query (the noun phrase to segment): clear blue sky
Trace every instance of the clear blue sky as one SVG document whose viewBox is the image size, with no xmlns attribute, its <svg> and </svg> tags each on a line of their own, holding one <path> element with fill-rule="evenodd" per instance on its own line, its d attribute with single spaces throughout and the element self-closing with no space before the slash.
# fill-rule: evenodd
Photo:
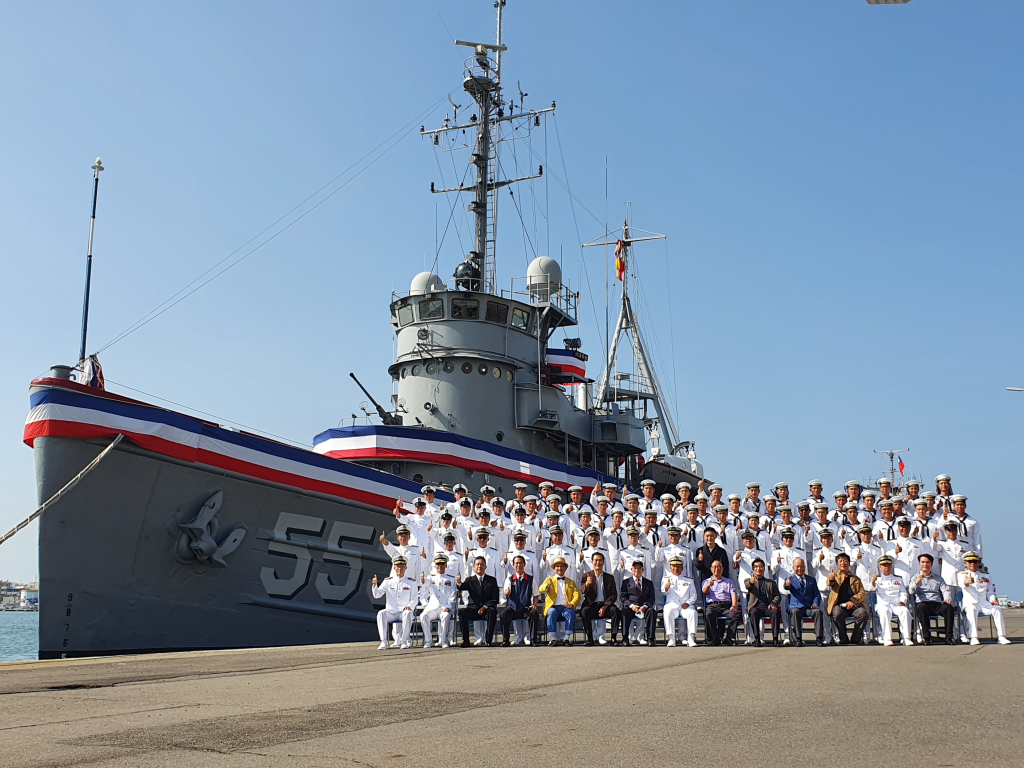
<svg viewBox="0 0 1024 768">
<path fill-rule="evenodd" d="M 737 0 L 727 3 L 558 3 L 509 0 L 505 85 L 521 81 L 534 107 L 558 100 L 557 118 L 570 185 L 588 212 L 575 208 L 583 241 L 602 235 L 606 155 L 613 222 L 631 199 L 635 225 L 669 235 L 637 255 L 668 386 L 678 388 L 680 427 L 693 440 L 709 474 L 733 490 L 748 482 L 825 480 L 828 490 L 885 468 L 872 448 L 911 448 L 905 460 L 928 479 L 947 471 L 984 527 L 987 558 L 999 589 L 1024 598 L 1024 575 L 1015 567 L 1024 397 L 1003 390 L 1024 383 L 1019 295 L 1024 198 L 1020 85 L 1024 7 L 1018 1 L 916 0 L 905 6 L 876 7 L 859 0 Z M 6 158 L 0 196 L 3 251 L 0 308 L 4 363 L 0 380 L 0 526 L 5 531 L 36 505 L 32 454 L 21 442 L 30 378 L 77 356 L 92 160 L 103 155 L 90 350 L 95 349 L 256 234 L 459 84 L 464 54 L 448 37 L 492 39 L 494 14 L 489 0 L 440 3 L 342 3 L 6 4 L 0 11 L 6 39 L 0 50 L 0 131 Z M 110 379 L 255 428 L 307 442 L 364 400 L 346 376 L 352 370 L 385 398 L 390 391 L 388 297 L 432 260 L 436 202 L 427 190 L 440 176 L 430 144 L 411 134 L 348 186 L 235 269 L 101 355 Z M 565 193 L 551 177 L 551 249 L 574 282 L 579 274 L 579 244 Z M 31 578 L 36 570 L 35 526 L 0 548 L 0 578 Z M 499 279 L 524 274 L 529 246 L 505 201 Z M 582 310 L 585 350 L 599 360 L 604 303 Z M 604 254 L 587 254 L 595 300 L 603 302 Z M 450 233 L 439 258 L 445 277 L 464 253 Z M 548 137 L 549 170 L 564 181 L 552 125 Z M 439 124 L 444 107 L 414 124 Z"/>
</svg>

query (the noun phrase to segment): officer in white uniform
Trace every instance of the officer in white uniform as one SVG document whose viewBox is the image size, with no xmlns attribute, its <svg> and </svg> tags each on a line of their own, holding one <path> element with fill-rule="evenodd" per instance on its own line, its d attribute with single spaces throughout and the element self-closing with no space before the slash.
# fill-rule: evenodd
<svg viewBox="0 0 1024 768">
<path fill-rule="evenodd" d="M 433 518 L 426 514 L 427 502 L 419 496 L 413 500 L 413 509 L 412 513 L 405 509 L 401 499 L 397 499 L 393 514 L 400 523 L 408 528 L 411 534 L 410 545 L 427 548 L 429 539 L 428 529 L 433 522 Z"/>
<path fill-rule="evenodd" d="M 554 562 L 559 558 L 563 558 L 568 566 L 564 576 L 578 583 L 578 574 L 579 558 L 575 550 L 564 542 L 564 530 L 560 525 L 555 525 L 550 530 L 551 544 L 543 550 L 540 564 L 541 572 L 540 583 L 550 576 L 556 575 L 553 569 Z"/>
<path fill-rule="evenodd" d="M 502 559 L 505 575 L 510 576 L 514 571 L 514 557 L 521 555 L 524 559 L 524 571 L 532 577 L 535 585 L 541 583 L 540 570 L 537 556 L 527 548 L 528 540 L 528 533 L 524 530 L 518 530 L 513 535 L 513 548 Z"/>
<path fill-rule="evenodd" d="M 438 638 L 441 649 L 446 649 L 450 646 L 454 630 L 454 620 L 459 594 L 455 576 L 447 574 L 448 557 L 440 552 L 433 560 L 435 572 L 425 578 L 425 582 L 421 590 L 426 600 L 420 619 L 424 640 L 424 648 L 431 648 L 433 644 L 431 625 L 432 621 L 438 621 Z"/>
<path fill-rule="evenodd" d="M 736 552 L 732 559 L 732 566 L 731 573 L 736 575 L 733 580 L 739 591 L 742 611 L 744 617 L 746 645 L 753 645 L 753 631 L 751 627 L 747 610 L 748 592 L 745 585 L 747 580 L 753 576 L 753 562 L 759 559 L 769 564 L 766 572 L 770 572 L 770 566 L 768 554 L 759 546 L 757 535 L 752 529 L 746 529 L 741 533 L 742 548 Z"/>
<path fill-rule="evenodd" d="M 874 576 L 872 580 L 875 596 L 875 610 L 881 629 L 880 643 L 885 646 L 893 646 L 891 623 L 894 614 L 897 618 L 904 647 L 914 645 L 911 638 L 908 587 L 903 577 L 893 572 L 893 558 L 886 554 L 879 558 L 878 563 L 881 573 Z"/>
<path fill-rule="evenodd" d="M 481 527 L 476 530 L 477 547 L 469 550 L 466 563 L 471 564 L 475 562 L 477 558 L 483 557 L 487 562 L 486 574 L 498 579 L 501 572 L 501 565 L 502 555 L 490 544 L 490 532 L 488 528 Z"/>
<path fill-rule="evenodd" d="M 603 538 L 600 530 L 596 527 L 591 527 L 586 533 L 586 540 L 585 545 L 581 551 L 580 565 L 578 569 L 578 573 L 582 574 L 593 569 L 593 564 L 592 559 L 594 555 L 599 553 L 603 556 L 605 565 L 611 562 L 611 557 Z M 611 570 L 608 574 L 612 575 Z"/>
<path fill-rule="evenodd" d="M 979 645 L 978 632 L 978 616 L 983 615 L 991 615 L 996 627 L 999 644 L 1009 644 L 1006 634 L 1005 621 L 1002 607 L 998 603 L 995 587 L 988 574 L 980 572 L 981 556 L 973 551 L 965 554 L 964 559 L 966 569 L 958 574 L 957 583 L 963 594 L 962 604 L 967 623 L 971 645 Z"/>
<path fill-rule="evenodd" d="M 669 560 L 669 572 L 661 579 L 660 590 L 664 597 L 663 617 L 668 647 L 674 647 L 676 643 L 676 621 L 680 618 L 685 619 L 687 643 L 688 647 L 696 647 L 697 615 L 695 607 L 698 599 L 696 589 L 693 580 L 683 575 L 684 561 L 676 555 Z"/>
<path fill-rule="evenodd" d="M 437 521 L 444 505 L 436 502 L 436 489 L 432 486 L 426 485 L 421 488 L 421 493 L 426 503 L 426 513 L 433 521 Z"/>
<path fill-rule="evenodd" d="M 694 576 L 692 558 L 692 551 L 681 542 L 681 529 L 676 525 L 672 524 L 667 527 L 667 542 L 662 548 L 660 555 L 662 562 L 669 563 L 674 558 L 678 558 L 683 561 L 683 568 L 682 575 L 693 580 Z"/>
<path fill-rule="evenodd" d="M 445 571 L 450 577 L 456 579 L 468 577 L 469 572 L 464 555 L 457 550 L 457 536 L 453 533 L 446 533 L 442 540 L 444 548 L 439 554 L 444 554 L 447 560 L 446 570 Z"/>
<path fill-rule="evenodd" d="M 795 573 L 793 565 L 796 559 L 803 559 L 804 551 L 794 546 L 795 540 L 795 532 L 792 527 L 786 526 L 781 529 L 781 546 L 773 551 L 771 556 L 772 562 L 772 576 L 776 579 L 780 594 L 783 626 L 784 632 L 783 646 L 792 644 L 789 636 L 790 624 L 789 601 L 790 592 L 786 585 L 787 580 Z"/>
<path fill-rule="evenodd" d="M 652 573 L 655 553 L 646 546 L 640 542 L 640 529 L 632 525 L 627 530 L 627 536 L 628 544 L 624 549 L 618 552 L 618 572 L 613 574 L 619 582 L 632 572 L 632 564 L 636 559 L 644 563 L 646 573 Z"/>
<path fill-rule="evenodd" d="M 377 576 L 373 576 L 371 593 L 375 599 L 386 598 L 385 607 L 377 613 L 377 624 L 380 641 L 379 650 L 388 650 L 387 629 L 389 624 L 396 621 L 402 623 L 398 635 L 398 642 L 401 649 L 411 648 L 410 633 L 415 608 L 419 599 L 419 583 L 407 575 L 407 562 L 405 557 L 397 556 L 392 559 L 394 575 L 386 578 L 379 586 Z"/>
<path fill-rule="evenodd" d="M 831 591 L 828 582 L 829 573 L 838 571 L 836 564 L 836 557 L 840 554 L 839 550 L 833 548 L 834 533 L 830 527 L 824 527 L 818 533 L 821 543 L 821 547 L 815 549 L 811 557 L 808 571 L 816 580 L 822 599 L 822 604 L 827 606 L 828 597 Z M 832 640 L 832 627 L 831 618 L 827 610 L 823 610 L 823 642 L 828 645 Z"/>
<path fill-rule="evenodd" d="M 468 488 L 460 482 L 453 486 L 454 501 L 447 504 L 445 508 L 452 513 L 453 517 L 457 518 L 461 513 L 461 500 L 468 497 Z M 472 506 L 470 501 L 470 507 Z"/>
<path fill-rule="evenodd" d="M 910 519 L 904 516 L 896 520 L 899 534 L 895 542 L 889 542 L 885 552 L 893 557 L 894 574 L 903 578 L 905 586 L 909 587 L 910 581 L 920 570 L 919 557 L 922 551 L 920 545 L 914 540 L 909 537 L 911 526 Z"/>
<path fill-rule="evenodd" d="M 403 524 L 396 529 L 397 545 L 392 545 L 382 532 L 379 540 L 385 552 L 394 562 L 395 558 L 400 557 L 405 561 L 408 576 L 418 583 L 420 574 L 426 570 L 425 549 L 411 544 L 411 536 L 409 528 Z M 398 575 L 393 566 L 389 578 Z"/>
</svg>

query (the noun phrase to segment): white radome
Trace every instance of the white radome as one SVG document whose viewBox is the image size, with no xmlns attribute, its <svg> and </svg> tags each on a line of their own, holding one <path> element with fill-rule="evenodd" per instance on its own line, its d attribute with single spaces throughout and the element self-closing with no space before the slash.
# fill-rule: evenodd
<svg viewBox="0 0 1024 768">
<path fill-rule="evenodd" d="M 445 290 L 444 284 L 437 274 L 428 271 L 419 273 L 413 278 L 410 288 L 410 295 L 420 295 L 430 293 L 440 292 Z"/>
<path fill-rule="evenodd" d="M 562 287 L 561 281 L 562 277 L 561 269 L 557 261 L 550 257 L 544 256 L 534 259 L 530 264 L 527 271 L 527 279 L 528 289 L 531 293 L 538 294 L 557 293 Z"/>
</svg>

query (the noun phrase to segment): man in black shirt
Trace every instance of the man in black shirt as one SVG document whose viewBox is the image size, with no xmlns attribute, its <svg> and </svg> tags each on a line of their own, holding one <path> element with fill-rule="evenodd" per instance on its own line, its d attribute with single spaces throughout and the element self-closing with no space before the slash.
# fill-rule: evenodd
<svg viewBox="0 0 1024 768">
<path fill-rule="evenodd" d="M 697 549 L 694 558 L 697 567 L 698 577 L 695 583 L 699 585 L 712 576 L 711 565 L 716 560 L 722 563 L 724 576 L 728 577 L 730 572 L 729 563 L 729 557 L 727 551 L 716 543 L 718 532 L 713 528 L 708 527 L 704 532 L 705 544 Z"/>
</svg>

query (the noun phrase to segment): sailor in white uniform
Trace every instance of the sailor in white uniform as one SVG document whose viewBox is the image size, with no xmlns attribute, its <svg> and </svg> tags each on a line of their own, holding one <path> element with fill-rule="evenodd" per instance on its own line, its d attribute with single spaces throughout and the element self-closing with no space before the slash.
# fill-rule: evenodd
<svg viewBox="0 0 1024 768">
<path fill-rule="evenodd" d="M 700 517 L 698 507 L 694 504 L 689 504 L 685 510 L 685 517 L 679 524 L 681 531 L 681 542 L 694 553 L 699 547 L 703 545 L 703 534 L 706 527 L 704 522 Z"/>
<path fill-rule="evenodd" d="M 732 560 L 732 568 L 731 573 L 735 575 L 733 579 L 739 590 L 745 629 L 746 645 L 753 645 L 753 630 L 750 626 L 750 622 L 747 610 L 748 592 L 745 582 L 753 576 L 753 561 L 758 560 L 769 563 L 768 554 L 759 546 L 756 533 L 749 528 L 741 533 L 742 548 L 735 553 Z"/>
<path fill-rule="evenodd" d="M 579 560 L 578 555 L 572 547 L 564 543 L 564 530 L 561 526 L 555 525 L 550 530 L 550 545 L 543 550 L 541 557 L 540 567 L 541 583 L 550 576 L 556 575 L 553 566 L 554 562 L 560 558 L 564 559 L 567 565 L 567 569 L 564 576 L 578 583 L 578 574 Z"/>
<path fill-rule="evenodd" d="M 504 575 L 509 576 L 515 572 L 514 565 L 514 558 L 521 555 L 524 559 L 524 571 L 534 579 L 534 584 L 538 584 L 542 581 L 538 557 L 527 548 L 529 535 L 525 530 L 518 530 L 513 535 L 513 548 L 501 559 L 504 567 Z"/>
<path fill-rule="evenodd" d="M 523 482 L 518 482 L 513 485 L 514 498 L 508 502 L 506 506 L 508 513 L 514 517 L 515 510 L 521 507 L 525 507 L 525 501 L 529 485 Z"/>
<path fill-rule="evenodd" d="M 455 579 L 467 577 L 469 573 L 464 554 L 458 551 L 456 547 L 457 543 L 457 536 L 453 533 L 447 533 L 443 538 L 444 551 L 437 554 L 442 554 L 447 558 L 446 572 L 450 577 Z"/>
<path fill-rule="evenodd" d="M 514 519 L 509 528 L 513 538 L 513 542 L 516 533 L 521 532 L 525 533 L 525 543 L 524 548 L 531 553 L 536 553 L 540 547 L 542 541 L 542 537 L 535 524 L 527 521 L 527 510 L 525 504 L 517 507 L 514 513 Z"/>
<path fill-rule="evenodd" d="M 772 561 L 771 575 L 776 579 L 780 594 L 781 602 L 780 606 L 784 630 L 783 646 L 791 644 L 789 635 L 790 625 L 789 602 L 790 593 L 786 585 L 787 580 L 794 575 L 794 562 L 798 559 L 803 559 L 804 553 L 803 549 L 795 547 L 795 530 L 789 526 L 785 526 L 780 530 L 781 546 L 773 550 L 771 557 Z"/>
<path fill-rule="evenodd" d="M 747 483 L 747 497 L 741 502 L 741 508 L 748 517 L 752 514 L 761 516 L 763 512 L 760 497 L 760 484 L 755 482 Z"/>
<path fill-rule="evenodd" d="M 399 523 L 409 528 L 411 535 L 410 543 L 415 546 L 428 547 L 429 538 L 428 529 L 434 520 L 426 512 L 427 504 L 425 500 L 417 496 L 413 501 L 413 510 L 411 514 L 405 507 L 401 498 L 397 499 L 393 513 Z"/>
<path fill-rule="evenodd" d="M 438 638 L 441 649 L 448 649 L 454 636 L 454 621 L 459 592 L 455 576 L 447 573 L 448 558 L 442 552 L 433 558 L 434 572 L 425 578 L 421 591 L 426 602 L 420 617 L 420 621 L 424 639 L 424 648 L 431 648 L 433 644 L 431 625 L 433 621 L 438 621 Z"/>
<path fill-rule="evenodd" d="M 811 547 L 812 552 L 822 547 L 822 537 L 825 531 L 830 532 L 834 541 L 837 536 L 838 523 L 833 522 L 828 520 L 828 509 L 826 503 L 819 503 L 814 505 L 814 511 L 816 518 L 810 523 Z"/>
<path fill-rule="evenodd" d="M 684 560 L 676 555 L 669 560 L 669 572 L 661 579 L 660 590 L 664 598 L 663 617 L 668 647 L 674 647 L 676 643 L 676 620 L 682 618 L 685 622 L 685 630 L 688 647 L 696 647 L 697 615 L 695 607 L 697 603 L 697 593 L 693 580 L 683 575 Z"/>
<path fill-rule="evenodd" d="M 950 499 L 956 519 L 960 525 L 960 535 L 970 543 L 970 549 L 983 557 L 983 548 L 980 525 L 977 520 L 967 514 L 966 510 L 967 504 L 967 496 L 960 494 L 955 494 Z"/>
<path fill-rule="evenodd" d="M 461 502 L 463 498 L 468 498 L 468 488 L 460 482 L 453 486 L 454 501 L 447 504 L 446 509 L 452 513 L 453 517 L 457 518 L 460 514 Z M 471 501 L 469 506 L 472 508 Z"/>
<path fill-rule="evenodd" d="M 640 542 L 640 529 L 634 526 L 627 528 L 628 545 L 618 552 L 617 572 L 612 574 L 619 582 L 632 572 L 632 563 L 636 560 L 643 562 L 645 567 L 645 572 L 653 571 L 654 553 L 649 548 Z"/>
<path fill-rule="evenodd" d="M 684 481 L 677 484 L 675 488 L 679 506 L 685 508 L 690 502 L 692 488 L 690 484 Z"/>
<path fill-rule="evenodd" d="M 805 500 L 810 505 L 820 502 L 824 502 L 826 501 L 823 496 L 823 484 L 821 480 L 817 479 L 812 479 L 808 484 L 809 494 Z"/>
<path fill-rule="evenodd" d="M 973 551 L 965 554 L 964 561 L 967 569 L 958 573 L 957 584 L 963 594 L 962 602 L 971 645 L 979 645 L 978 632 L 978 617 L 982 615 L 991 615 L 996 627 L 999 644 L 1009 644 L 1006 634 L 1005 620 L 1002 607 L 998 603 L 995 587 L 988 574 L 980 572 L 981 556 Z"/>
<path fill-rule="evenodd" d="M 895 517 L 893 505 L 891 501 L 886 501 L 879 509 L 881 516 L 874 524 L 873 529 L 876 537 L 880 540 L 881 544 L 884 548 L 888 548 L 891 542 L 895 541 L 899 534 L 898 526 Z"/>
<path fill-rule="evenodd" d="M 565 507 L 565 512 L 578 524 L 581 520 L 581 516 L 585 510 L 590 513 L 592 517 L 596 514 L 593 505 L 583 502 L 583 491 L 581 486 L 575 485 L 568 488 L 569 502 Z"/>
<path fill-rule="evenodd" d="M 896 540 L 885 547 L 886 553 L 893 557 L 893 572 L 904 580 L 904 585 L 909 588 L 910 581 L 920 570 L 919 557 L 922 551 L 920 545 L 909 537 L 911 526 L 910 519 L 904 516 L 896 520 L 899 534 Z"/>
<path fill-rule="evenodd" d="M 661 502 L 655 497 L 656 485 L 655 481 L 651 479 L 646 479 L 641 482 L 641 492 L 642 496 L 639 500 L 639 511 L 644 514 L 649 510 L 653 509 L 657 511 L 660 517 L 663 509 Z"/>
<path fill-rule="evenodd" d="M 477 558 L 483 557 L 486 561 L 486 574 L 498 579 L 501 572 L 501 563 L 504 553 L 499 553 L 490 542 L 490 529 L 485 527 L 480 527 L 476 531 L 477 546 L 467 552 L 467 565 L 475 562 Z"/>
<path fill-rule="evenodd" d="M 903 577 L 893 572 L 893 558 L 886 554 L 879 558 L 878 563 L 881 573 L 874 576 L 872 581 L 875 597 L 875 612 L 878 618 L 881 631 L 880 643 L 887 647 L 893 645 L 891 624 L 893 616 L 897 617 L 904 646 L 915 645 L 911 638 L 908 587 Z"/>
<path fill-rule="evenodd" d="M 606 496 L 609 509 L 619 508 L 624 509 L 622 503 L 614 498 L 618 489 L 616 483 L 595 484 L 590 497 L 590 502 L 591 506 L 596 508 L 599 496 Z"/>
<path fill-rule="evenodd" d="M 400 557 L 405 561 L 408 576 L 418 583 L 419 576 L 426 568 L 426 555 L 425 548 L 412 545 L 409 527 L 401 525 L 396 529 L 397 545 L 392 545 L 387 539 L 383 532 L 379 539 L 385 552 L 394 563 L 395 558 Z M 396 569 L 392 568 L 389 578 L 397 575 Z"/>
<path fill-rule="evenodd" d="M 410 632 L 415 608 L 419 599 L 419 582 L 407 576 L 407 562 L 405 557 L 397 556 L 392 559 L 394 575 L 386 578 L 379 586 L 377 576 L 373 576 L 371 593 L 375 599 L 386 598 L 385 607 L 377 613 L 377 624 L 380 641 L 379 650 L 386 650 L 390 647 L 387 638 L 387 628 L 390 623 L 398 621 L 401 625 L 398 635 L 398 644 L 403 649 L 411 647 Z"/>
<path fill-rule="evenodd" d="M 442 509 L 445 505 L 438 503 L 436 499 L 436 489 L 432 486 L 426 485 L 421 488 L 421 494 L 426 504 L 426 514 L 435 522 L 439 519 Z"/>
<path fill-rule="evenodd" d="M 666 526 L 676 522 L 676 509 L 675 511 L 676 499 L 671 493 L 666 493 L 661 495 L 660 499 L 662 506 L 662 514 L 659 523 Z"/>
<path fill-rule="evenodd" d="M 820 537 L 821 546 L 815 549 L 810 560 L 808 571 L 815 579 L 821 595 L 823 605 L 827 605 L 828 597 L 832 589 L 828 584 L 828 577 L 833 572 L 837 572 L 836 557 L 842 552 L 832 547 L 834 537 L 833 530 L 829 527 L 824 527 L 816 534 Z M 823 642 L 828 645 L 832 640 L 832 622 L 827 609 L 823 614 Z"/>
<path fill-rule="evenodd" d="M 677 525 L 671 524 L 667 528 L 667 542 L 662 548 L 660 555 L 663 562 L 669 562 L 674 558 L 678 558 L 683 561 L 682 575 L 694 579 L 694 575 L 692 559 L 692 551 L 681 542 L 681 530 Z"/>
<path fill-rule="evenodd" d="M 828 519 L 832 522 L 841 522 L 845 514 L 846 507 L 849 502 L 848 494 L 844 489 L 833 493 L 833 505 L 829 510 Z M 855 504 L 855 508 L 859 509 L 859 505 Z"/>
</svg>

